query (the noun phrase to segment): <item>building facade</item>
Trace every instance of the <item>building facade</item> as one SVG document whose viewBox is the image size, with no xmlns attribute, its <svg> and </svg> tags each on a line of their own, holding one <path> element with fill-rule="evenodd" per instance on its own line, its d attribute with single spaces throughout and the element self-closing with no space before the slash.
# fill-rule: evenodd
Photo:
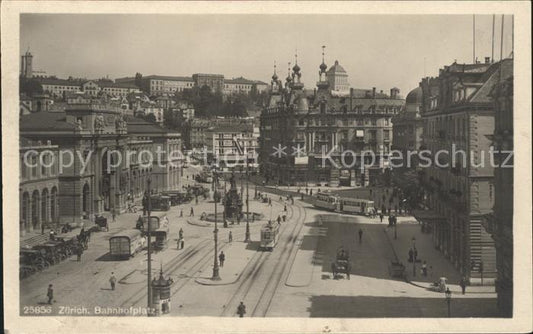
<svg viewBox="0 0 533 334">
<path fill-rule="evenodd" d="M 338 63 L 337 59 L 334 64 L 327 72 L 327 78 L 331 90 L 336 92 L 345 93 L 349 93 L 350 86 L 348 80 L 348 75 L 344 68 Z"/>
<path fill-rule="evenodd" d="M 57 145 L 52 145 L 50 141 L 31 141 L 21 136 L 19 153 L 20 173 L 19 193 L 20 195 L 20 232 L 22 236 L 29 232 L 38 231 L 45 226 L 53 225 L 58 222 L 59 212 L 59 203 L 58 199 L 59 189 L 59 166 L 58 161 L 59 149 Z"/>
<path fill-rule="evenodd" d="M 192 78 L 196 87 L 200 87 L 207 86 L 214 92 L 223 93 L 224 91 L 224 76 L 219 74 L 206 74 L 198 73 L 192 75 Z"/>
<path fill-rule="evenodd" d="M 422 103 L 422 89 L 418 86 L 407 95 L 406 100 L 405 109 L 396 116 L 392 118 L 393 130 L 393 142 L 392 149 L 400 151 L 403 157 L 408 158 L 407 152 L 414 152 L 419 151 L 422 143 L 423 123 L 420 112 L 420 110 Z M 402 168 L 416 168 L 418 161 L 414 155 L 408 166 L 406 158 L 404 161 L 406 163 L 402 163 Z"/>
<path fill-rule="evenodd" d="M 263 174 L 270 180 L 284 184 L 297 184 L 360 185 L 377 182 L 381 174 L 388 166 L 388 160 L 392 142 L 392 125 L 391 118 L 399 113 L 404 106 L 404 100 L 398 96 L 394 98 L 382 93 L 377 93 L 375 88 L 371 90 L 349 89 L 347 96 L 340 96 L 332 91 L 327 66 L 324 62 L 319 66 L 320 72 L 316 90 L 309 96 L 300 80 L 302 74 L 297 64 L 292 68 L 293 72 L 287 77 L 285 89 L 275 72 L 272 78 L 270 103 L 262 112 L 260 126 L 260 160 Z M 283 154 L 274 154 L 273 148 L 284 148 Z M 362 157 L 362 151 L 372 152 L 372 156 Z M 334 72 L 340 72 L 338 63 Z"/>
<path fill-rule="evenodd" d="M 497 305 L 501 315 L 512 318 L 513 312 L 513 214 L 514 197 L 513 188 L 514 178 L 513 157 L 511 153 L 514 148 L 513 137 L 513 99 L 513 75 L 509 76 L 501 76 L 491 93 L 494 103 L 495 126 L 494 133 L 491 137 L 495 152 L 494 157 L 496 167 L 494 171 L 494 187 L 495 201 L 492 214 L 486 216 L 486 225 L 495 240 L 497 257 L 496 259 L 497 273 L 496 290 L 498 297 Z M 512 75 L 513 59 L 506 59 L 509 64 Z"/>
<path fill-rule="evenodd" d="M 212 152 L 214 159 L 218 166 L 224 170 L 241 169 L 246 166 L 246 160 L 248 160 L 248 168 L 255 170 L 258 166 L 257 160 L 258 138 L 259 130 L 250 123 L 242 123 L 240 124 L 222 124 L 213 126 L 207 130 L 207 137 L 211 144 L 207 146 L 207 151 Z M 235 140 L 242 146 L 243 152 L 239 152 L 234 141 Z"/>
<path fill-rule="evenodd" d="M 171 133 L 157 125 L 132 117 L 124 116 L 122 108 L 88 97 L 78 96 L 69 100 L 66 110 L 62 112 L 42 112 L 21 116 L 20 121 L 21 137 L 33 141 L 50 142 L 72 159 L 72 163 L 62 163 L 57 175 L 59 183 L 57 191 L 59 204 L 57 223 L 79 224 L 84 220 L 107 211 L 122 212 L 125 208 L 128 195 L 141 196 L 147 188 L 147 178 L 152 178 L 152 189 L 163 190 L 179 188 L 179 174 L 180 156 L 168 156 L 169 149 L 179 149 L 181 146 L 179 133 Z M 156 154 L 161 150 L 168 153 Z"/>
<path fill-rule="evenodd" d="M 493 64 L 488 62 L 484 64 L 460 64 L 454 63 L 441 69 L 438 78 L 424 78 L 420 84 L 422 91 L 423 147 L 431 152 L 432 163 L 421 171 L 421 180 L 426 193 L 426 205 L 430 212 L 414 213 L 421 220 L 433 224 L 433 238 L 435 246 L 451 261 L 472 284 L 493 283 L 496 276 L 496 258 L 494 242 L 482 223 L 485 216 L 491 213 L 495 202 L 494 179 L 494 169 L 489 160 L 491 141 L 486 137 L 494 132 L 494 107 L 489 94 L 501 70 L 505 78 L 511 73 L 506 62 Z M 436 155 L 438 151 L 449 153 Z"/>
</svg>

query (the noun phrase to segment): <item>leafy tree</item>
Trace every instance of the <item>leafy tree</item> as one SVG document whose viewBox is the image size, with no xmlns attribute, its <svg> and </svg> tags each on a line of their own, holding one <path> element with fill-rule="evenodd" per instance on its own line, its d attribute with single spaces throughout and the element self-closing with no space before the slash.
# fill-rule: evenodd
<svg viewBox="0 0 533 334">
<path fill-rule="evenodd" d="M 150 113 L 148 114 L 140 117 L 147 121 L 152 123 L 156 123 L 156 118 L 154 114 L 152 113 Z"/>
<path fill-rule="evenodd" d="M 142 84 L 142 77 L 143 77 L 141 73 L 137 72 L 135 75 L 135 80 L 134 82 L 136 86 L 142 89 L 143 85 Z"/>
</svg>

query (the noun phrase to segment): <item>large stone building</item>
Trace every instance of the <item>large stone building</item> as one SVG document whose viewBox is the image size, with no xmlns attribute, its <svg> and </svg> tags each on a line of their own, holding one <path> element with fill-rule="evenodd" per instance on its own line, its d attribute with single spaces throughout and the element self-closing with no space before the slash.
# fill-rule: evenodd
<svg viewBox="0 0 533 334">
<path fill-rule="evenodd" d="M 282 184 L 296 184 L 319 183 L 335 186 L 340 184 L 359 185 L 378 182 L 381 174 L 387 166 L 392 140 L 392 125 L 391 118 L 399 113 L 404 107 L 404 100 L 399 95 L 398 89 L 391 89 L 391 95 L 386 95 L 382 91 L 359 89 L 349 89 L 347 94 L 338 94 L 344 82 L 335 80 L 333 84 L 338 91 L 332 89 L 329 74 L 338 77 L 342 71 L 337 61 L 333 71 L 327 72 L 327 66 L 323 61 L 319 68 L 319 79 L 316 90 L 308 92 L 301 81 L 301 70 L 298 64 L 294 65 L 292 74 L 287 76 L 285 89 L 275 72 L 272 78 L 270 103 L 262 112 L 260 126 L 260 161 L 263 174 L 269 179 Z M 372 152 L 373 158 L 369 152 L 363 159 L 362 151 Z M 284 149 L 276 154 L 275 149 Z M 343 78 L 348 77 L 344 71 Z"/>
<path fill-rule="evenodd" d="M 27 233 L 35 230 L 39 231 L 43 227 L 58 221 L 58 214 L 59 166 L 58 161 L 59 149 L 57 145 L 52 145 L 50 140 L 44 141 L 31 141 L 21 136 L 19 153 L 20 157 L 20 184 L 19 188 L 20 200 L 20 232 L 22 237 Z"/>
<path fill-rule="evenodd" d="M 147 188 L 147 179 L 152 178 L 151 188 L 157 191 L 179 188 L 180 156 L 169 152 L 181 150 L 179 133 L 171 133 L 157 125 L 131 116 L 124 115 L 122 108 L 80 95 L 69 99 L 66 111 L 58 112 L 43 111 L 21 116 L 20 121 L 20 136 L 34 142 L 47 142 L 60 150 L 59 159 L 63 159 L 57 174 L 58 182 L 57 191 L 58 213 L 52 216 L 52 208 L 47 216 L 56 220 L 51 223 L 79 223 L 83 220 L 106 211 L 124 211 L 128 194 L 140 198 Z M 32 217 L 31 211 L 27 211 L 26 217 Z M 55 189 L 51 186 L 50 193 Z"/>
<path fill-rule="evenodd" d="M 414 89 L 407 95 L 405 109 L 396 116 L 392 118 L 393 128 L 393 143 L 392 148 L 401 152 L 403 157 L 407 158 L 407 152 L 415 152 L 419 150 L 422 142 L 423 122 L 421 117 L 420 110 L 422 103 L 422 89 L 418 87 Z M 410 168 L 415 168 L 418 161 L 414 155 L 408 166 L 407 159 L 403 160 L 407 163 L 402 163 L 401 167 Z"/>
<path fill-rule="evenodd" d="M 173 95 L 177 92 L 183 92 L 184 90 L 196 87 L 208 86 L 213 91 L 219 92 L 225 95 L 229 95 L 239 93 L 245 93 L 249 94 L 254 89 L 260 93 L 265 91 L 268 87 L 266 83 L 259 81 L 246 79 L 242 77 L 231 79 L 225 79 L 223 75 L 217 74 L 194 74 L 188 77 L 180 76 L 168 76 L 152 75 L 141 77 L 141 89 L 151 96 Z M 126 77 L 124 78 L 118 78 L 114 81 L 121 84 L 135 84 L 135 77 Z"/>
<path fill-rule="evenodd" d="M 248 167 L 255 170 L 258 166 L 257 160 L 257 156 L 259 129 L 250 122 L 243 122 L 239 124 L 218 124 L 209 128 L 206 135 L 210 143 L 207 146 L 207 151 L 212 153 L 215 161 L 219 167 L 225 170 L 239 169 L 246 166 L 246 157 L 248 161 Z M 233 138 L 235 138 L 242 147 L 243 152 L 239 152 Z"/>
<path fill-rule="evenodd" d="M 513 190 L 514 179 L 513 174 L 513 157 L 511 153 L 514 149 L 513 138 L 513 75 L 512 77 L 513 59 L 505 59 L 508 73 L 502 72 L 491 93 L 494 103 L 495 128 L 494 133 L 490 138 L 495 150 L 494 158 L 496 167 L 494 171 L 494 194 L 495 198 L 493 212 L 485 217 L 486 226 L 495 239 L 496 247 L 496 258 L 497 274 L 496 289 L 498 296 L 498 308 L 502 316 L 511 317 L 513 314 L 513 207 L 514 203 Z"/>
<path fill-rule="evenodd" d="M 496 275 L 496 258 L 494 242 L 482 223 L 484 217 L 491 212 L 495 202 L 494 169 L 490 161 L 490 149 L 491 143 L 487 136 L 494 132 L 494 108 L 490 92 L 500 79 L 500 73 L 503 80 L 512 75 L 512 66 L 506 61 L 493 64 L 487 61 L 483 64 L 460 64 L 454 63 L 441 69 L 438 78 L 424 78 L 420 84 L 422 91 L 422 102 L 421 115 L 424 123 L 423 138 L 423 148 L 431 151 L 432 163 L 421 171 L 421 181 L 426 193 L 426 205 L 429 210 L 414 213 L 418 219 L 433 225 L 433 238 L 435 246 L 468 278 L 471 284 L 479 284 L 483 276 L 484 284 L 493 282 Z M 437 151 L 446 152 L 437 155 Z"/>
<path fill-rule="evenodd" d="M 348 80 L 348 75 L 344 68 L 340 65 L 338 61 L 336 60 L 333 66 L 329 68 L 326 73 L 327 79 L 329 83 L 330 89 L 335 92 L 341 93 L 345 93 L 345 94 L 349 93 L 350 86 Z"/>
<path fill-rule="evenodd" d="M 220 74 L 210 74 L 196 73 L 198 74 L 193 74 L 192 78 L 194 82 L 194 84 L 198 87 L 208 86 L 213 92 L 224 93 L 224 76 Z"/>
</svg>

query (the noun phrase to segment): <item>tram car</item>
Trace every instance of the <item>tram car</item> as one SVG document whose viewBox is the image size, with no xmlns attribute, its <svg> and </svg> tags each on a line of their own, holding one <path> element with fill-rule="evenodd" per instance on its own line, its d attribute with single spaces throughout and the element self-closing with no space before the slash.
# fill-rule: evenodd
<svg viewBox="0 0 533 334">
<path fill-rule="evenodd" d="M 268 250 L 272 251 L 278 241 L 279 235 L 279 224 L 271 222 L 269 222 L 261 228 L 260 249 L 264 250 Z"/>
<path fill-rule="evenodd" d="M 353 198 L 339 198 L 338 203 L 339 211 L 341 212 L 355 214 L 365 215 L 369 215 L 373 214 L 374 210 L 374 202 L 369 200 Z"/>
<path fill-rule="evenodd" d="M 353 198 L 344 197 L 340 197 L 335 195 L 323 193 L 318 193 L 313 199 L 312 203 L 315 207 L 326 210 L 339 212 L 353 214 L 365 215 L 369 215 L 373 214 L 374 210 L 374 202 L 370 200 Z"/>
<path fill-rule="evenodd" d="M 110 255 L 113 257 L 129 259 L 131 257 L 135 256 L 135 254 L 141 251 L 144 247 L 145 240 L 142 235 L 141 231 L 137 230 L 127 230 L 122 233 L 111 237 L 109 240 L 110 248 Z"/>
<path fill-rule="evenodd" d="M 316 208 L 324 209 L 332 211 L 336 211 L 337 209 L 338 203 L 338 199 L 337 197 L 330 194 L 323 193 L 319 193 L 313 198 L 312 203 Z"/>
</svg>

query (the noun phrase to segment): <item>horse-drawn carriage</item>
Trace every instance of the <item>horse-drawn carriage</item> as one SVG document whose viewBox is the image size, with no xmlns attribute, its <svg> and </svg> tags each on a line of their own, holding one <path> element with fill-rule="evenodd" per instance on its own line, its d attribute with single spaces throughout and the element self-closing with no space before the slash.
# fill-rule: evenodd
<svg viewBox="0 0 533 334">
<path fill-rule="evenodd" d="M 100 230 L 101 231 L 106 230 L 104 231 L 109 231 L 109 228 L 107 218 L 104 218 L 106 217 L 96 215 L 95 218 L 95 222 L 96 226 L 98 226 Z"/>
<path fill-rule="evenodd" d="M 333 278 L 336 279 L 339 275 L 340 274 L 345 274 L 347 279 L 351 278 L 350 277 L 351 266 L 350 262 L 349 255 L 343 248 L 344 247 L 340 247 L 337 252 L 335 262 L 332 263 L 331 266 Z"/>
<path fill-rule="evenodd" d="M 25 278 L 36 272 L 40 271 L 49 267 L 50 263 L 46 260 L 41 251 L 27 248 L 21 248 L 19 255 L 20 264 L 19 275 L 20 279 Z"/>
</svg>

